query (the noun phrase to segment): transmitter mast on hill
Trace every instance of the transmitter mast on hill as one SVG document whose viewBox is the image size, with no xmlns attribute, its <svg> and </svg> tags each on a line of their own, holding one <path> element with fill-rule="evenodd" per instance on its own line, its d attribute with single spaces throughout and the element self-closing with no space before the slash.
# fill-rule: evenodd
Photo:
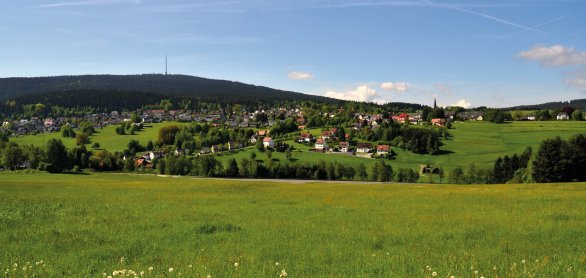
<svg viewBox="0 0 586 278">
<path fill-rule="evenodd" d="M 168 59 L 167 54 L 166 52 L 165 59 L 165 75 L 168 75 Z"/>
</svg>

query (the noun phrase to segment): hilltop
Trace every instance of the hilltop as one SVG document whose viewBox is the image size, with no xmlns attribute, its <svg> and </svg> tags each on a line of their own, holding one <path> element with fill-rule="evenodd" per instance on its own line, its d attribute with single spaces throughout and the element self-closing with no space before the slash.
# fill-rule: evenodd
<svg viewBox="0 0 586 278">
<path fill-rule="evenodd" d="M 140 75 L 86 75 L 72 76 L 0 78 L 0 101 L 12 100 L 14 99 L 21 103 L 28 103 L 43 102 L 49 99 L 67 98 L 76 97 L 78 102 L 84 102 L 84 98 L 79 96 L 92 96 L 92 99 L 98 102 L 105 102 L 99 99 L 101 94 L 107 94 L 107 102 L 115 103 L 126 98 L 136 98 L 137 102 L 142 103 L 141 98 L 149 101 L 167 98 L 176 99 L 185 99 L 225 103 L 255 103 L 259 101 L 276 101 L 305 100 L 329 103 L 336 103 L 340 100 L 319 96 L 311 95 L 259 86 L 232 81 L 211 79 L 193 76 L 180 75 L 142 74 Z"/>
</svg>

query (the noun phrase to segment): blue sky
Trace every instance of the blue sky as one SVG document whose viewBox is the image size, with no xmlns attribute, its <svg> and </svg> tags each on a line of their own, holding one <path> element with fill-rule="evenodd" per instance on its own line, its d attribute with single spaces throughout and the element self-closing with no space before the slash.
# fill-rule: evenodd
<svg viewBox="0 0 586 278">
<path fill-rule="evenodd" d="M 267 0 L 8 0 L 2 2 L 0 14 L 0 77 L 93 74 L 121 74 L 164 73 L 165 52 L 169 57 L 169 73 L 231 80 L 312 94 L 348 99 L 382 102 L 395 101 L 432 104 L 435 95 L 442 106 L 458 104 L 467 107 L 486 106 L 499 107 L 586 98 L 586 2 L 578 0 L 496 0 L 486 1 L 438 0 L 301 0 L 297 1 Z"/>
</svg>

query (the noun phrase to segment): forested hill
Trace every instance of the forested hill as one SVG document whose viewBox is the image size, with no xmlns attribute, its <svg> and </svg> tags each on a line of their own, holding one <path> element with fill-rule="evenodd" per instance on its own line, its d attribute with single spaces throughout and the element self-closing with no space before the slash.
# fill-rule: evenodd
<svg viewBox="0 0 586 278">
<path fill-rule="evenodd" d="M 79 93 L 95 96 L 98 91 L 108 92 L 109 97 L 117 97 L 112 91 L 122 95 L 127 92 L 132 94 L 141 93 L 148 93 L 148 98 L 177 98 L 228 103 L 250 103 L 261 101 L 307 100 L 330 103 L 335 103 L 340 101 L 335 99 L 275 89 L 230 81 L 210 79 L 192 76 L 181 75 L 142 74 L 144 75 L 90 75 L 18 78 L 0 78 L 0 101 L 4 101 L 24 97 L 31 101 L 37 98 L 48 98 L 50 93 L 57 93 L 62 96 L 66 93 L 69 95 Z"/>
<path fill-rule="evenodd" d="M 572 100 L 568 102 L 552 102 L 540 104 L 532 105 L 527 105 L 517 106 L 509 108 L 507 109 L 514 110 L 531 110 L 554 109 L 561 109 L 565 107 L 572 107 L 576 109 L 586 110 L 586 99 L 575 99 L 577 100 Z"/>
</svg>

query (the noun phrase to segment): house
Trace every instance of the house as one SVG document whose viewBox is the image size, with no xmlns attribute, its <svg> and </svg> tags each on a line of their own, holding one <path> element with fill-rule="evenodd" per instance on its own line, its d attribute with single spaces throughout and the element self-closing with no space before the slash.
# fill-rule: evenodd
<svg viewBox="0 0 586 278">
<path fill-rule="evenodd" d="M 152 151 L 142 156 L 148 161 L 151 161 L 155 159 L 156 158 L 158 159 L 164 157 L 165 155 L 166 154 L 162 151 Z"/>
<path fill-rule="evenodd" d="M 349 150 L 349 143 L 347 142 L 340 142 L 339 146 L 339 150 L 342 152 L 348 152 Z"/>
<path fill-rule="evenodd" d="M 372 147 L 373 146 L 369 143 L 358 143 L 356 147 L 356 152 L 359 153 L 367 153 L 371 151 Z"/>
<path fill-rule="evenodd" d="M 270 148 L 274 147 L 274 142 L 272 138 L 270 137 L 264 137 L 263 140 L 263 145 L 265 148 L 272 147 Z"/>
<path fill-rule="evenodd" d="M 257 133 L 258 136 L 267 136 L 269 132 L 267 131 L 269 130 L 258 130 Z"/>
<path fill-rule="evenodd" d="M 322 138 L 318 138 L 316 141 L 315 145 L 315 149 L 318 150 L 323 150 L 328 148 L 327 142 L 323 139 Z"/>
<path fill-rule="evenodd" d="M 257 140 L 257 136 L 258 135 L 254 134 L 250 137 L 250 140 L 249 138 L 250 143 L 256 144 Z"/>
<path fill-rule="evenodd" d="M 445 118 L 435 118 L 431 120 L 431 122 L 433 125 L 442 127 L 445 126 L 446 120 Z"/>
<path fill-rule="evenodd" d="M 301 143 L 308 143 L 312 141 L 313 139 L 313 135 L 309 133 L 302 133 L 298 139 L 298 142 Z"/>
<path fill-rule="evenodd" d="M 210 148 L 206 147 L 202 147 L 199 153 L 200 155 L 203 154 L 209 154 L 211 152 Z"/>
<path fill-rule="evenodd" d="M 380 156 L 387 155 L 389 154 L 390 150 L 390 146 L 388 145 L 377 145 L 377 149 L 376 154 Z"/>
<path fill-rule="evenodd" d="M 321 137 L 325 140 L 329 140 L 331 135 L 331 132 L 329 131 L 324 131 L 323 133 L 322 131 Z"/>
<path fill-rule="evenodd" d="M 557 120 L 569 120 L 569 115 L 565 112 L 561 112 L 557 115 L 556 119 L 557 117 Z"/>
</svg>

